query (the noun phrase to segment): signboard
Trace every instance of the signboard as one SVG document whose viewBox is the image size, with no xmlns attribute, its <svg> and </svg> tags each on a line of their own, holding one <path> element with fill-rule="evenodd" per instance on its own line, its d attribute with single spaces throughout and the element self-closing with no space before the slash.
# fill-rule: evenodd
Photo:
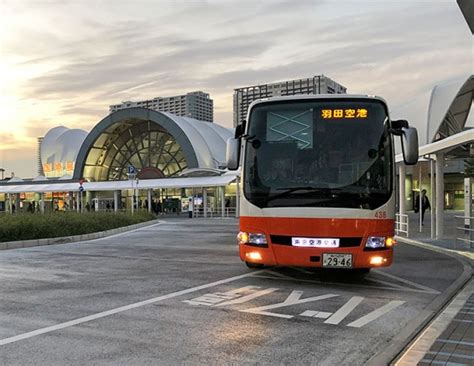
<svg viewBox="0 0 474 366">
<path fill-rule="evenodd" d="M 364 119 L 368 118 L 368 110 L 365 108 L 352 108 L 336 109 L 333 108 L 329 109 L 321 109 L 321 115 L 322 119 Z"/>
</svg>

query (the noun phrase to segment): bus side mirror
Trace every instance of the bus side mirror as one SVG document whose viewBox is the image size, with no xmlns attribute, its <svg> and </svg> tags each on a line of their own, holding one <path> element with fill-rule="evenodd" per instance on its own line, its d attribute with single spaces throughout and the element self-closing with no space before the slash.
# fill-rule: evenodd
<svg viewBox="0 0 474 366">
<path fill-rule="evenodd" d="M 240 138 L 234 138 L 230 137 L 227 141 L 226 152 L 227 168 L 230 170 L 237 170 L 239 166 L 240 149 L 241 141 L 240 143 Z"/>
<path fill-rule="evenodd" d="M 403 127 L 401 129 L 401 142 L 404 161 L 406 165 L 414 165 L 418 162 L 419 152 L 418 140 L 418 136 L 416 128 L 410 127 L 407 128 Z"/>
</svg>

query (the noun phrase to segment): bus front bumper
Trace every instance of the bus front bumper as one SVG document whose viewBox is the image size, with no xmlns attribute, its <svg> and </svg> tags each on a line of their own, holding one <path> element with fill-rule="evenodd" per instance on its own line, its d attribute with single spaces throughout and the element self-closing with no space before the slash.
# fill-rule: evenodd
<svg viewBox="0 0 474 366">
<path fill-rule="evenodd" d="M 393 248 L 377 250 L 363 250 L 363 248 L 307 248 L 272 245 L 268 247 L 260 247 L 240 244 L 240 257 L 243 262 L 256 263 L 272 266 L 322 267 L 335 268 L 334 263 L 328 260 L 331 254 L 337 254 L 332 258 L 338 258 L 351 259 L 350 265 L 345 264 L 337 266 L 336 268 L 367 268 L 386 267 L 391 265 L 393 260 Z"/>
</svg>

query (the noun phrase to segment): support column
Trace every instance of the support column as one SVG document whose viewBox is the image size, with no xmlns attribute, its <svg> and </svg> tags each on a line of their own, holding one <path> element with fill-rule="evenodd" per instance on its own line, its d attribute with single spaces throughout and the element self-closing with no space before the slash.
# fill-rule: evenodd
<svg viewBox="0 0 474 366">
<path fill-rule="evenodd" d="M 114 191 L 114 212 L 116 213 L 118 210 L 118 191 Z"/>
<path fill-rule="evenodd" d="M 148 209 L 148 212 L 151 212 L 152 210 L 152 190 L 150 189 L 148 189 L 147 192 Z"/>
<path fill-rule="evenodd" d="M 15 196 L 15 200 L 16 212 L 21 212 L 19 211 L 20 209 L 20 193 L 17 193 Z"/>
<path fill-rule="evenodd" d="M 472 242 L 474 234 L 472 230 L 473 228 L 471 216 L 472 218 L 472 178 L 468 177 L 469 178 L 464 178 L 464 218 L 465 216 L 464 223 L 464 229 L 465 227 L 464 235 L 467 242 L 465 242 L 468 248 L 472 248 Z"/>
<path fill-rule="evenodd" d="M 221 209 L 221 215 L 223 219 L 225 216 L 225 186 L 221 187 L 220 186 L 220 191 Z"/>
<path fill-rule="evenodd" d="M 13 202 L 12 201 L 12 194 L 9 193 L 7 196 L 8 200 L 8 210 L 10 214 L 14 213 L 12 211 L 12 206 Z"/>
<path fill-rule="evenodd" d="M 441 151 L 436 154 L 436 217 L 436 239 L 442 239 L 444 232 L 444 155 Z"/>
<path fill-rule="evenodd" d="M 419 166 L 419 194 L 418 198 L 419 202 L 418 201 L 419 212 L 418 210 L 419 218 L 419 231 L 421 234 L 422 230 L 422 165 L 421 161 L 418 162 Z"/>
<path fill-rule="evenodd" d="M 207 189 L 205 188 L 203 188 L 203 209 L 204 217 L 207 218 Z"/>
<path fill-rule="evenodd" d="M 236 218 L 240 217 L 240 177 L 237 177 L 236 182 L 236 212 L 235 216 Z"/>
<path fill-rule="evenodd" d="M 45 212 L 45 201 L 44 203 L 45 198 L 45 194 L 46 193 L 42 192 L 40 194 L 40 211 L 43 215 Z"/>
<path fill-rule="evenodd" d="M 430 158 L 430 180 L 431 196 L 430 194 L 431 210 L 430 222 L 431 228 L 431 239 L 435 239 L 436 235 L 436 221 L 435 223 L 436 216 L 436 204 L 435 199 L 436 201 L 435 188 L 435 162 L 434 160 Z"/>
<path fill-rule="evenodd" d="M 74 201 L 73 196 L 73 192 L 68 192 L 68 210 L 70 211 L 74 211 L 73 203 Z"/>
<path fill-rule="evenodd" d="M 406 214 L 406 199 L 405 195 L 406 189 L 405 185 L 406 175 L 406 167 L 404 163 L 405 162 L 401 162 L 399 166 L 399 214 L 402 215 Z"/>
</svg>

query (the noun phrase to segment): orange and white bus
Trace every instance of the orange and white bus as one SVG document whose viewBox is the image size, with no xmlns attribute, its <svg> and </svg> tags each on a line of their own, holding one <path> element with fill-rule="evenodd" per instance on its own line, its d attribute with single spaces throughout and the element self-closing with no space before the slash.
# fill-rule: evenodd
<svg viewBox="0 0 474 366">
<path fill-rule="evenodd" d="M 241 168 L 240 231 L 238 235 L 241 259 L 252 269 L 267 265 L 359 269 L 364 273 L 373 267 L 388 266 L 392 263 L 394 239 L 395 199 L 394 179 L 395 175 L 393 135 L 401 136 L 405 164 L 416 164 L 418 157 L 418 141 L 416 129 L 410 128 L 405 120 L 391 121 L 385 100 L 378 97 L 353 95 L 314 95 L 270 98 L 253 102 L 249 108 L 246 122 L 236 127 L 236 136 L 227 141 L 227 163 L 230 170 Z"/>
</svg>

